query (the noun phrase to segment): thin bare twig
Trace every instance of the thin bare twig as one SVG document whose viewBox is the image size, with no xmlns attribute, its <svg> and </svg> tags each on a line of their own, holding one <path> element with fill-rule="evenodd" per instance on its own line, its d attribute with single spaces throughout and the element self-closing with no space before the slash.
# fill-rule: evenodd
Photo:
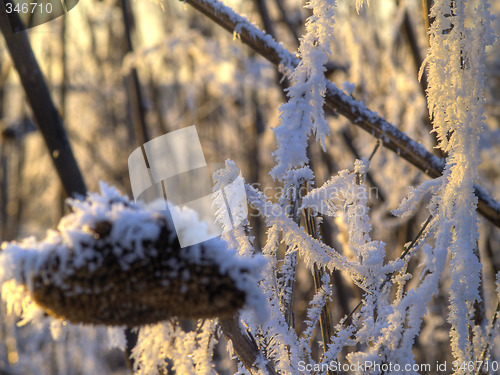
<svg viewBox="0 0 500 375">
<path fill-rule="evenodd" d="M 275 0 L 278 8 L 282 17 L 283 21 L 293 36 L 297 46 L 300 44 L 299 36 L 297 32 L 297 29 L 292 21 L 289 17 L 287 11 L 284 6 L 283 1 L 284 0 Z"/>
<path fill-rule="evenodd" d="M 373 150 L 368 159 L 370 161 L 371 161 L 378 150 L 380 148 L 381 144 L 380 139 L 377 139 L 376 145 L 375 145 Z"/>
<path fill-rule="evenodd" d="M 490 347 L 490 340 L 492 336 L 492 334 L 495 330 L 495 328 L 498 318 L 500 311 L 500 301 L 499 301 L 496 308 L 491 324 L 491 330 L 489 334 L 488 335 L 488 340 L 478 360 L 480 364 L 479 365 L 477 370 L 475 374 L 477 375 L 481 374 L 482 369 L 484 361 L 486 358 L 488 354 Z"/>
<path fill-rule="evenodd" d="M 146 119 L 146 110 L 143 97 L 138 73 L 136 68 L 132 66 L 128 78 L 128 88 L 132 110 L 132 117 L 135 134 L 138 142 L 141 146 L 150 140 Z M 125 33 L 125 37 L 127 44 L 127 53 L 133 53 L 134 50 L 132 40 L 132 34 L 134 22 L 133 14 L 128 0 L 121 0 L 121 6 Z"/>
<path fill-rule="evenodd" d="M 270 16 L 266 1 L 264 0 L 254 0 L 256 4 L 266 32 L 275 38 L 276 37 L 275 35 L 273 22 Z"/>
</svg>

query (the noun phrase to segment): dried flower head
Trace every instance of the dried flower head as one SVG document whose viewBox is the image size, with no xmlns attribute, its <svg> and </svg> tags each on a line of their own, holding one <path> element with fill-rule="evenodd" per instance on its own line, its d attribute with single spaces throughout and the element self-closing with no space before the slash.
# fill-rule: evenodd
<svg viewBox="0 0 500 375">
<path fill-rule="evenodd" d="M 85 201 L 71 200 L 74 212 L 62 219 L 57 231 L 50 231 L 45 239 L 39 242 L 32 239 L 19 243 L 7 244 L 0 256 L 3 272 L 0 276 L 3 281 L 15 279 L 42 309 L 53 316 L 77 323 L 135 326 L 154 323 L 171 317 L 192 318 L 226 317 L 232 315 L 247 303 L 257 308 L 260 298 L 256 276 L 263 263 L 262 257 L 242 258 L 227 247 L 225 242 L 218 238 L 185 248 L 181 248 L 175 231 L 167 212 L 160 212 L 138 206 L 118 194 L 117 190 L 101 185 L 102 195 L 90 194 Z M 198 225 L 201 232 L 204 228 L 203 223 L 185 222 L 192 227 Z"/>
</svg>

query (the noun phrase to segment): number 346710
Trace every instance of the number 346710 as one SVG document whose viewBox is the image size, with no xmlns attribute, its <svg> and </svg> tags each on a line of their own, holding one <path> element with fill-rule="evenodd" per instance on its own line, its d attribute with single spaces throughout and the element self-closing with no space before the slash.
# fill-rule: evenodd
<svg viewBox="0 0 500 375">
<path fill-rule="evenodd" d="M 10 3 L 6 3 L 6 9 L 7 13 L 21 13 L 25 14 L 30 13 L 32 14 L 37 13 L 52 13 L 52 3 L 48 2 L 44 4 L 42 3 L 36 3 L 32 3 L 14 4 Z"/>
</svg>

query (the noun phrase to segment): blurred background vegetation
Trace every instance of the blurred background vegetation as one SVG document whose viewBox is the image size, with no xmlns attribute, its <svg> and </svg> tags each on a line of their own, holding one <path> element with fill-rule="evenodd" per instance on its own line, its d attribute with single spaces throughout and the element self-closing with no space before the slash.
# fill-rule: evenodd
<svg viewBox="0 0 500 375">
<path fill-rule="evenodd" d="M 277 201 L 282 191 L 267 174 L 274 164 L 272 153 L 275 147 L 272 129 L 279 124 L 279 105 L 286 101 L 287 82 L 271 64 L 238 42 L 237 35 L 231 35 L 182 2 L 170 0 L 156 3 L 145 0 L 89 0 L 81 2 L 64 16 L 28 30 L 28 34 L 68 133 L 69 139 L 89 190 L 96 191 L 100 179 L 131 195 L 127 163 L 129 154 L 147 140 L 177 129 L 196 124 L 207 162 L 222 162 L 229 157 L 236 162 L 247 182 L 259 187 L 272 200 Z M 353 2 L 338 1 L 335 43 L 327 74 L 329 79 L 430 150 L 436 145 L 426 106 L 425 79 L 418 81 L 418 72 L 427 48 L 425 17 L 419 0 L 372 0 L 370 7 L 363 7 L 358 15 Z M 33 235 L 41 238 L 47 229 L 55 227 L 67 210 L 64 193 L 25 99 L 23 90 L 2 39 L 0 45 L 0 241 L 10 241 Z M 397 219 L 389 213 L 399 204 L 408 189 L 428 177 L 386 149 L 379 149 L 372 160 L 367 183 L 371 188 L 372 237 L 385 241 L 393 252 L 387 258 L 394 259 L 414 236 L 427 215 L 424 210 L 408 220 Z M 103 361 L 86 369 L 85 350 L 79 353 L 60 343 L 49 343 L 42 335 L 37 348 L 30 333 L 14 326 L 12 320 L 0 323 L 0 372 L 54 374 L 119 373 L 126 370 L 115 352 L 90 353 Z M 325 153 L 312 141 L 309 153 L 318 186 L 340 170 L 351 167 L 355 158 L 369 157 L 376 143 L 373 137 L 350 125 L 347 120 L 329 111 L 330 132 Z M 287 48 L 295 52 L 309 11 L 300 0 L 225 0 L 227 4 L 271 34 Z M 500 49 L 498 42 L 489 50 L 487 106 L 488 126 L 482 141 L 481 183 L 496 199 L 500 198 Z M 499 231 L 482 218 L 480 252 L 485 265 L 485 288 L 492 288 L 491 281 L 500 264 Z M 445 304 L 437 303 L 422 332 L 422 341 L 437 348 L 449 345 Z M 336 321 L 358 301 L 353 297 L 359 294 L 355 286 L 343 283 L 341 275 L 334 275 L 340 305 L 333 309 Z M 310 277 L 305 269 L 299 268 L 298 310 L 304 310 L 312 289 Z M 338 249 L 343 230 L 327 220 L 322 227 L 324 241 Z M 265 228 L 260 218 L 250 215 L 257 249 L 265 242 Z M 221 356 L 219 372 L 234 372 L 234 364 Z M 420 361 L 432 363 L 432 351 L 424 350 Z M 500 1 L 492 0 L 492 14 L 500 14 Z M 96 337 L 83 339 L 76 333 L 67 333 L 76 340 L 101 341 Z M 34 355 L 38 350 L 50 351 L 50 356 Z M 418 266 L 418 256 L 409 266 Z"/>
</svg>

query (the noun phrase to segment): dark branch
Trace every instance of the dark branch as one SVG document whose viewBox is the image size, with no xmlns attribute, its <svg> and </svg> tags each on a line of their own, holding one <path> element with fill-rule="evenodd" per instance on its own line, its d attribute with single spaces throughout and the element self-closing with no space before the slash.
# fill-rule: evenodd
<svg viewBox="0 0 500 375">
<path fill-rule="evenodd" d="M 72 197 L 76 194 L 85 195 L 86 191 L 86 186 L 66 135 L 62 120 L 54 104 L 40 68 L 35 57 L 25 31 L 13 33 L 4 5 L 12 0 L 6 0 L 0 7 L 0 28 L 6 42 L 8 50 L 20 79 L 37 124 L 51 155 L 54 165 L 67 195 Z M 9 16 L 21 23 L 16 13 L 12 12 Z"/>
</svg>

